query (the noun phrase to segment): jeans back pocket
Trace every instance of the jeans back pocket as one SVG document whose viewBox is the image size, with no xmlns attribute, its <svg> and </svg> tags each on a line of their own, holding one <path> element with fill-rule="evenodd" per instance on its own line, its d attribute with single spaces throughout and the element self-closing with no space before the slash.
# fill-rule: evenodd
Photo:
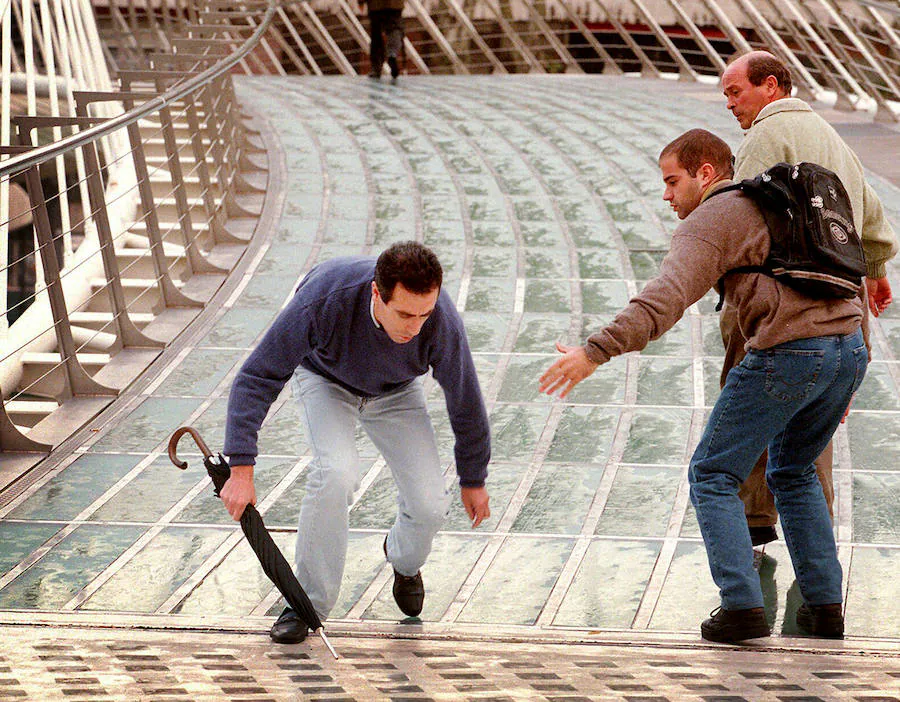
<svg viewBox="0 0 900 702">
<path fill-rule="evenodd" d="M 776 348 L 765 351 L 766 365 L 766 391 L 772 398 L 785 402 L 795 402 L 803 400 L 810 394 L 821 372 L 825 354 L 824 350 L 811 350 Z"/>
</svg>

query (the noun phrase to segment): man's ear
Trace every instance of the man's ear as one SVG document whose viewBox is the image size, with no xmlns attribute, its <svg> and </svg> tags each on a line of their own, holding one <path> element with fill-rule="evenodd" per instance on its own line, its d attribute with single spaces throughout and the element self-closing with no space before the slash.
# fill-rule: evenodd
<svg viewBox="0 0 900 702">
<path fill-rule="evenodd" d="M 711 164 L 705 161 L 698 169 L 698 175 L 700 176 L 703 187 L 706 188 L 716 180 L 717 174 L 715 167 Z"/>
<path fill-rule="evenodd" d="M 769 93 L 773 98 L 780 94 L 784 94 L 784 91 L 774 76 L 770 75 L 766 77 L 765 82 L 766 87 Z"/>
</svg>

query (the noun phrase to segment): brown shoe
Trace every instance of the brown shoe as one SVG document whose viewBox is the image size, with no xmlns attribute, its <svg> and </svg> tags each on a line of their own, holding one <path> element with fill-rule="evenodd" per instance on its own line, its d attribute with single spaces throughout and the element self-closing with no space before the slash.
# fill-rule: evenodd
<svg viewBox="0 0 900 702">
<path fill-rule="evenodd" d="M 844 621 L 841 603 L 814 606 L 803 603 L 798 607 L 796 618 L 798 628 L 804 633 L 815 637 L 837 639 L 844 639 Z"/>
<path fill-rule="evenodd" d="M 765 617 L 765 612 L 762 607 L 742 610 L 727 610 L 721 607 L 712 612 L 712 617 L 701 623 L 701 634 L 703 639 L 710 641 L 725 643 L 734 643 L 749 639 L 767 637 L 772 633 Z"/>
</svg>

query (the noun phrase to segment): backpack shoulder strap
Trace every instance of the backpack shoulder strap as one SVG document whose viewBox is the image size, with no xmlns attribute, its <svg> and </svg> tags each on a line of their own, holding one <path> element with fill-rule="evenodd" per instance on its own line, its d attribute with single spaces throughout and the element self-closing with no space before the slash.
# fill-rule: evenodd
<svg viewBox="0 0 900 702">
<path fill-rule="evenodd" d="M 741 266 L 728 270 L 717 282 L 716 286 L 719 294 L 719 298 L 714 311 L 721 311 L 724 303 L 725 294 L 724 291 L 724 281 L 726 277 L 734 273 L 757 273 L 766 275 L 773 278 L 776 277 L 770 268 L 763 266 L 758 266 L 749 265 L 745 266 Z"/>
<path fill-rule="evenodd" d="M 724 303 L 724 281 L 725 277 L 733 273 L 749 273 L 753 272 L 772 275 L 771 271 L 767 268 L 763 266 L 742 266 L 727 271 L 718 281 L 716 286 L 719 293 L 719 299 L 714 311 L 721 311 Z M 716 190 L 707 196 L 706 200 L 724 193 L 737 190 L 744 191 L 747 186 L 752 187 L 754 184 L 745 180 Z"/>
<path fill-rule="evenodd" d="M 739 190 L 743 190 L 743 183 L 734 183 L 734 184 L 727 186 L 721 188 L 716 190 L 707 196 L 705 201 L 710 199 L 716 196 L 730 191 Z"/>
</svg>

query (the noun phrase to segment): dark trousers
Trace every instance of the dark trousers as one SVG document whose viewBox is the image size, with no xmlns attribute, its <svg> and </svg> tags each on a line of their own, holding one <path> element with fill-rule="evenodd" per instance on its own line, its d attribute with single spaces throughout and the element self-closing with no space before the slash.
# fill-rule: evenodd
<svg viewBox="0 0 900 702">
<path fill-rule="evenodd" d="M 403 24 L 401 16 L 402 10 L 386 9 L 369 12 L 371 42 L 370 55 L 371 66 L 370 73 L 380 75 L 382 67 L 386 58 L 385 53 L 385 43 L 384 36 L 387 36 L 387 57 L 399 57 L 403 39 Z"/>
<path fill-rule="evenodd" d="M 767 452 L 763 452 L 750 474 L 741 486 L 739 496 L 745 507 L 745 514 L 749 527 L 759 527 L 774 526 L 778 520 L 775 498 L 768 486 L 766 480 Z M 720 315 L 720 329 L 725 349 L 725 357 L 721 377 L 721 387 L 725 386 L 728 373 L 742 361 L 745 355 L 745 340 L 740 332 L 735 307 L 726 304 Z M 815 460 L 814 464 L 830 513 L 833 517 L 834 485 L 832 472 L 833 460 L 833 443 L 829 442 L 822 454 Z"/>
</svg>

